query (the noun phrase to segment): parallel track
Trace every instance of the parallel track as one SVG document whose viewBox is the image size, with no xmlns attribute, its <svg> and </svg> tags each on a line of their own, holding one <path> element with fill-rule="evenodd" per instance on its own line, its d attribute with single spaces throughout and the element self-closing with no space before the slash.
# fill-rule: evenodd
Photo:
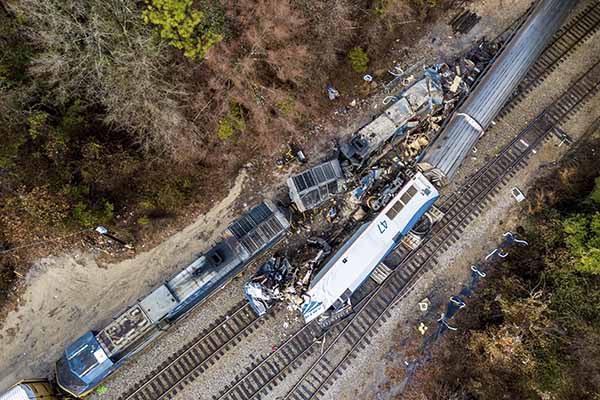
<svg viewBox="0 0 600 400">
<path fill-rule="evenodd" d="M 234 306 L 227 315 L 220 318 L 214 322 L 196 338 L 152 372 L 142 381 L 135 386 L 130 392 L 119 398 L 123 400 L 155 400 L 169 398 L 176 394 L 180 388 L 190 381 L 196 378 L 205 370 L 216 362 L 227 350 L 253 331 L 264 319 L 259 320 L 250 307 L 247 302 L 243 301 Z"/>
<path fill-rule="evenodd" d="M 417 251 L 409 253 L 405 261 L 382 285 L 366 296 L 364 304 L 359 305 L 357 312 L 329 331 L 326 344 L 315 342 L 310 335 L 315 335 L 323 340 L 323 335 L 313 323 L 302 329 L 298 334 L 307 335 L 301 341 L 290 340 L 282 345 L 277 351 L 251 367 L 214 399 L 226 399 L 247 400 L 260 397 L 269 391 L 307 357 L 321 347 L 322 352 L 284 398 L 298 400 L 310 400 L 321 398 L 327 389 L 367 344 L 372 336 L 389 315 L 389 310 L 409 293 L 421 276 L 433 266 L 435 255 L 460 239 L 460 234 L 472 220 L 484 210 L 486 205 L 508 180 L 524 167 L 535 149 L 551 137 L 555 129 L 578 111 L 600 89 L 600 64 L 597 63 L 562 95 L 559 100 L 549 107 L 532 122 L 491 161 L 481 171 L 462 191 L 461 195 L 442 205 L 446 215 L 434 228 L 431 236 Z"/>
<path fill-rule="evenodd" d="M 534 89 L 553 71 L 573 53 L 578 48 L 585 42 L 591 38 L 600 28 L 600 1 L 595 1 L 583 10 L 573 18 L 555 34 L 551 43 L 547 47 L 537 61 L 528 72 L 513 94 L 506 105 L 498 115 L 503 117 L 522 101 L 522 99 Z"/>
<path fill-rule="evenodd" d="M 258 321 L 248 306 L 243 301 L 231 310 L 228 317 L 221 317 L 191 342 L 141 381 L 129 392 L 120 397 L 120 400 L 158 400 L 172 397 L 184 386 L 196 378 L 226 352 L 254 330 Z M 225 389 L 218 398 L 234 398 L 245 399 L 250 397 L 238 396 L 242 393 L 258 393 L 269 389 L 277 381 L 283 378 L 285 371 L 299 363 L 302 358 L 312 353 L 318 344 L 315 339 L 323 336 L 324 331 L 314 323 L 303 328 L 282 345 L 278 350 L 248 369 L 236 384 Z M 529 72 L 501 114 L 505 114 L 528 93 L 542 82 L 556 66 L 566 59 L 574 50 L 597 31 L 600 25 L 600 2 L 595 2 L 574 18 L 556 34 L 553 41 L 546 49 L 540 59 Z M 400 247 L 397 252 L 389 257 L 395 265 L 402 265 L 401 270 L 395 272 L 381 287 L 374 289 L 368 285 L 361 288 L 355 297 L 365 297 L 365 303 L 394 279 L 396 290 L 407 287 L 418 271 L 423 271 L 422 263 L 431 260 L 423 255 L 422 251 L 410 252 Z M 257 391 L 242 389 L 242 384 L 252 371 L 260 376 L 266 383 Z M 326 333 L 326 338 L 334 335 L 335 331 L 343 330 L 344 332 L 358 314 L 357 313 Z M 273 363 L 272 373 L 266 375 L 259 367 L 263 363 Z M 446 212 L 452 209 L 449 205 L 451 200 L 460 201 L 463 197 L 461 192 L 460 198 L 454 197 L 446 200 L 442 206 Z M 525 13 L 511 28 L 520 26 L 529 13 Z M 464 228 L 458 227 L 453 233 L 454 241 Z M 377 320 L 384 321 L 386 312 Z M 450 244 L 444 243 L 442 248 L 446 248 Z M 281 357 L 279 361 L 274 360 Z"/>
</svg>

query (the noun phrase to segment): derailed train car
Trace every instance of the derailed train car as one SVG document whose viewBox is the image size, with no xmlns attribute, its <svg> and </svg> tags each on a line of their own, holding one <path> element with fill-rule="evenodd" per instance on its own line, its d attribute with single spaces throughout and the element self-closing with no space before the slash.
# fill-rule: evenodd
<svg viewBox="0 0 600 400">
<path fill-rule="evenodd" d="M 401 135 L 413 119 L 417 120 L 425 115 L 430 114 L 436 109 L 442 106 L 443 100 L 443 91 L 439 81 L 439 77 L 427 72 L 424 77 L 397 95 L 397 101 L 390 106 L 381 114 L 371 122 L 365 125 L 354 134 L 348 142 L 343 144 L 340 149 L 343 155 L 355 165 L 361 165 L 387 141 L 396 135 Z"/>
<path fill-rule="evenodd" d="M 281 238 L 289 226 L 282 214 L 268 203 L 258 208 L 229 227 L 230 235 L 220 244 L 124 312 L 100 332 L 88 332 L 66 349 L 56 368 L 56 378 L 61 388 L 77 397 L 85 395 L 134 354 L 139 351 L 166 328 L 184 315 L 245 266 L 255 256 L 270 247 Z M 466 155 L 500 110 L 527 71 L 534 63 L 577 1 L 573 0 L 541 0 L 477 88 L 454 116 L 420 161 L 420 168 L 433 178 L 451 179 Z M 379 262 L 401 239 L 436 200 L 438 192 L 423 175 L 417 174 L 393 199 L 373 221 L 360 227 L 352 237 L 331 259 L 311 282 L 308 293 L 309 297 L 302 309 L 306 321 L 313 320 L 329 309 L 343 306 L 351 294 L 369 275 Z M 345 156 L 357 164 L 361 164 L 383 143 L 398 132 L 414 115 L 422 111 L 421 104 L 401 94 L 406 99 L 399 101 L 386 111 L 386 115 L 363 128 L 343 150 Z M 47 383 L 36 381 L 24 381 L 9 389 L 0 400 L 58 398 Z M 436 103 L 435 87 L 428 84 L 429 106 Z M 422 194 L 405 197 L 414 192 L 410 186 Z M 344 268 L 352 264 L 352 269 Z"/>
<path fill-rule="evenodd" d="M 420 161 L 419 166 L 428 176 L 443 183 L 451 180 L 464 159 L 511 96 L 527 72 L 531 68 L 578 1 L 574 0 L 547 0 L 538 2 L 532 13 L 489 70 L 484 78 L 455 113 L 445 128 L 433 142 Z"/>
<path fill-rule="evenodd" d="M 146 296 L 127 309 L 106 326 L 98 331 L 88 331 L 67 348 L 56 365 L 56 380 L 61 389 L 74 396 L 79 397 L 85 396 L 125 362 L 159 336 L 167 329 L 243 269 L 254 257 L 271 247 L 282 238 L 289 228 L 288 219 L 269 201 L 265 201 L 229 226 L 227 235 L 222 241 L 183 270 L 173 276 Z"/>
<path fill-rule="evenodd" d="M 404 187 L 374 220 L 361 226 L 327 263 L 311 281 L 302 310 L 305 321 L 309 322 L 329 311 L 344 309 L 352 294 L 375 269 L 383 258 L 392 250 L 436 200 L 439 194 L 430 181 L 445 183 L 452 178 L 471 148 L 489 126 L 527 72 L 531 68 L 577 2 L 573 0 L 543 0 L 538 2 L 531 14 L 463 105 L 456 111 L 448 124 L 426 151 L 419 161 L 419 170 L 425 173 L 429 180 L 420 172 Z M 365 133 L 355 135 L 349 144 L 342 148 L 344 155 L 356 163 L 361 163 L 383 143 L 398 132 L 400 121 L 407 121 L 411 114 L 410 108 L 400 106 L 407 103 L 398 101 L 395 105 L 404 117 L 399 121 L 393 120 L 390 109 L 364 128 Z M 433 100 L 432 90 L 435 86 L 428 85 L 428 94 Z M 407 205 L 402 196 L 409 196 L 411 200 Z M 421 193 L 412 197 L 409 193 Z M 422 89 L 424 99 L 427 92 Z M 393 210 L 399 206 L 399 213 Z"/>
<path fill-rule="evenodd" d="M 398 193 L 373 220 L 360 226 L 352 236 L 326 263 L 311 281 L 308 290 L 305 294 L 306 299 L 301 309 L 304 318 L 307 323 L 322 315 L 331 308 L 338 311 L 345 306 L 353 293 L 369 276 L 386 256 L 399 245 L 401 241 L 433 205 L 439 195 L 437 190 L 421 173 L 417 173 L 413 178 L 408 181 Z"/>
</svg>

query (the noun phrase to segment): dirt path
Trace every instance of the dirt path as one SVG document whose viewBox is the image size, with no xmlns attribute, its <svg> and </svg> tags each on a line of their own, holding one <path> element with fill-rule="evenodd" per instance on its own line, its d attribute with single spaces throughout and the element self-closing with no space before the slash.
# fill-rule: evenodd
<svg viewBox="0 0 600 400">
<path fill-rule="evenodd" d="M 234 217 L 232 207 L 242 191 L 247 175 L 243 169 L 236 179 L 227 197 L 187 227 L 148 252 L 144 252 L 131 259 L 100 267 L 90 254 L 71 254 L 38 260 L 25 278 L 27 287 L 17 311 L 11 312 L 0 332 L 0 345 L 2 356 L 0 360 L 0 393 L 17 380 L 27 377 L 50 376 L 52 367 L 65 347 L 92 327 L 100 327 L 110 315 L 115 315 L 172 273 L 191 261 L 197 254 L 210 247 Z"/>
</svg>

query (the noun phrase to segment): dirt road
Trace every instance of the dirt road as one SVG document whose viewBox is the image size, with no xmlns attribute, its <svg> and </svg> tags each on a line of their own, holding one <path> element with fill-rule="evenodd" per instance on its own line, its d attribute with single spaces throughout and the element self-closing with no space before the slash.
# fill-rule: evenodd
<svg viewBox="0 0 600 400">
<path fill-rule="evenodd" d="M 0 331 L 0 347 L 2 351 L 0 362 L 0 392 L 19 379 L 29 377 L 50 376 L 53 365 L 68 344 L 91 328 L 101 327 L 106 320 L 143 295 L 167 276 L 193 260 L 196 255 L 210 247 L 234 217 L 232 207 L 242 191 L 247 175 L 243 169 L 233 184 L 228 196 L 190 225 L 150 251 L 140 253 L 135 258 L 100 267 L 91 255 L 78 253 L 47 258 L 37 261 L 25 278 L 27 287 L 17 311 L 10 313 Z"/>
</svg>

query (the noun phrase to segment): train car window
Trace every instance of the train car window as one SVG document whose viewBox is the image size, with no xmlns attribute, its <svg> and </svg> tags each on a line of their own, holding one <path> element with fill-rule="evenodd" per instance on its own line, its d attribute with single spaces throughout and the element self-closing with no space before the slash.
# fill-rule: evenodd
<svg viewBox="0 0 600 400">
<path fill-rule="evenodd" d="M 393 220 L 402 209 L 404 205 L 401 200 L 399 200 L 387 211 L 386 215 L 389 219 Z"/>
<path fill-rule="evenodd" d="M 410 186 L 406 192 L 401 196 L 401 200 L 404 204 L 405 205 L 418 193 L 417 189 L 413 186 Z"/>
</svg>

